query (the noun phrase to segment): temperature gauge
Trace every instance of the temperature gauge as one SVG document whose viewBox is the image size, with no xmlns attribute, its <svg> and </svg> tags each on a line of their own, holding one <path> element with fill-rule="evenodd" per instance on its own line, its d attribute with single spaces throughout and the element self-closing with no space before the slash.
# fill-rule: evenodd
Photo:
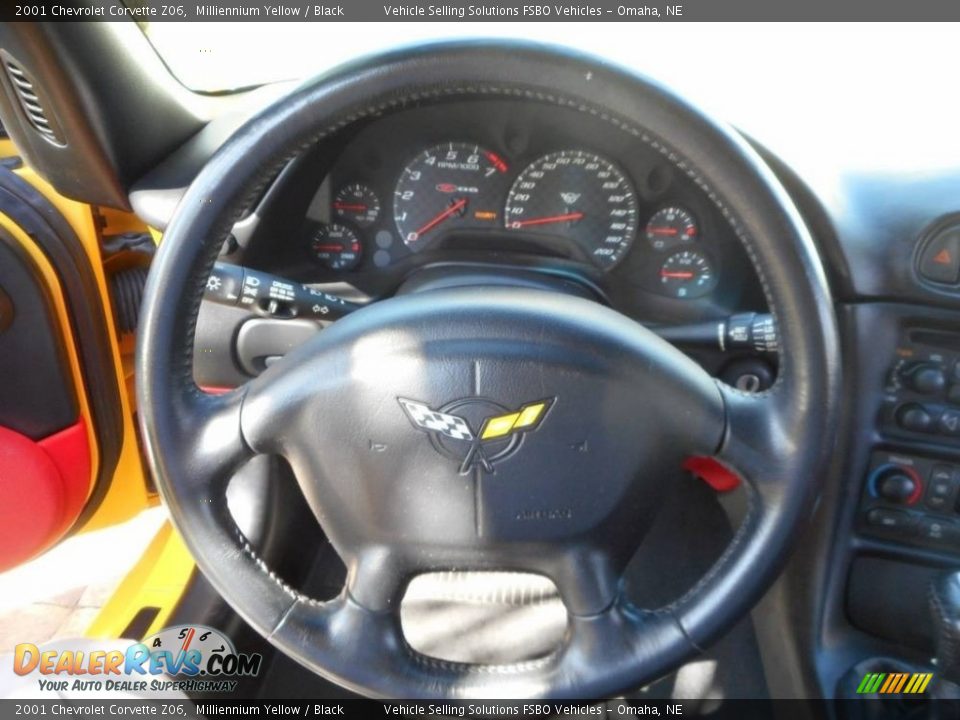
<svg viewBox="0 0 960 720">
<path fill-rule="evenodd" d="M 710 292 L 716 286 L 716 277 L 712 264 L 704 254 L 695 250 L 682 250 L 668 257 L 661 266 L 659 276 L 663 293 L 674 298 L 688 299 L 700 297 Z"/>
<path fill-rule="evenodd" d="M 699 231 L 696 221 L 691 213 L 682 207 L 666 207 L 657 211 L 650 219 L 646 227 L 645 233 L 648 241 L 655 250 L 665 250 L 683 242 L 691 242 L 697 239 Z"/>
<path fill-rule="evenodd" d="M 375 223 L 380 213 L 380 204 L 377 195 L 367 186 L 359 183 L 355 183 L 343 187 L 336 195 L 332 207 L 335 217 L 352 221 L 357 226 L 363 228 L 369 227 Z"/>
<path fill-rule="evenodd" d="M 311 239 L 310 247 L 314 257 L 322 263 L 334 270 L 349 270 L 354 268 L 358 265 L 361 254 L 361 243 L 352 229 L 340 224 L 332 223 L 328 225 L 321 225 L 314 234 Z"/>
</svg>

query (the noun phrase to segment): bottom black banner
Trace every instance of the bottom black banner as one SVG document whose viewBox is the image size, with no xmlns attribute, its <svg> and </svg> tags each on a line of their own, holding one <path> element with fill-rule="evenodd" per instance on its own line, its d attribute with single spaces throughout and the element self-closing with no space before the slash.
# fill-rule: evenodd
<svg viewBox="0 0 960 720">
<path fill-rule="evenodd" d="M 455 718 L 609 718 L 618 720 L 636 717 L 702 717 L 714 720 L 802 720 L 908 720 L 960 718 L 960 701 L 884 699 L 872 697 L 859 700 L 682 700 L 660 701 L 612 700 L 601 703 L 585 701 L 523 701 L 501 700 L 449 701 L 379 701 L 367 700 L 317 701 L 255 700 L 217 701 L 89 699 L 0 700 L 0 718 L 85 718 L 110 717 L 215 718 L 219 717 L 318 718 L 346 717 L 367 720 L 374 718 L 450 717 Z"/>
</svg>

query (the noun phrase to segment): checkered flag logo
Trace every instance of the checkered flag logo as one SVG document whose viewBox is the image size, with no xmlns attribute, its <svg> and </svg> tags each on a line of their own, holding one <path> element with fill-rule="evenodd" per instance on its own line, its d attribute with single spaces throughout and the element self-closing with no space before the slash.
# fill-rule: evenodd
<svg viewBox="0 0 960 720">
<path fill-rule="evenodd" d="M 412 400 L 397 398 L 400 404 L 414 426 L 428 432 L 436 432 L 454 440 L 473 441 L 475 438 L 468 424 L 463 418 L 433 410 L 426 405 Z"/>
</svg>

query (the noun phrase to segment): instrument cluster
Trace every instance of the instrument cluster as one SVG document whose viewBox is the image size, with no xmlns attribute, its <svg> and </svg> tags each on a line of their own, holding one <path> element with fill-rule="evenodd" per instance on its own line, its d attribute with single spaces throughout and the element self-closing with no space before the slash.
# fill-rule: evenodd
<svg viewBox="0 0 960 720">
<path fill-rule="evenodd" d="M 349 181 L 334 190 L 326 218 L 312 221 L 306 241 L 314 261 L 334 271 L 357 270 L 364 255 L 372 255 L 377 266 L 389 265 L 387 250 L 398 237 L 408 251 L 414 254 L 469 232 L 479 236 L 494 230 L 521 237 L 535 236 L 546 245 L 555 244 L 558 250 L 586 260 L 602 271 L 612 270 L 624 259 L 637 239 L 641 208 L 633 182 L 617 164 L 602 155 L 580 149 L 555 150 L 528 163 L 518 174 L 500 154 L 477 143 L 446 141 L 422 150 L 404 164 L 390 196 L 382 201 L 375 189 L 360 181 Z M 666 205 L 647 213 L 642 236 L 662 257 L 658 271 L 659 293 L 679 299 L 702 297 L 716 286 L 716 272 L 707 250 L 700 246 L 700 227 L 692 211 L 682 206 Z M 386 228 L 370 234 L 387 212 Z"/>
<path fill-rule="evenodd" d="M 486 263 L 504 267 L 541 268 L 583 280 L 612 305 L 635 317 L 647 316 L 654 322 L 717 315 L 739 310 L 764 311 L 763 297 L 747 256 L 725 218 L 702 189 L 653 147 L 597 118 L 570 108 L 558 108 L 528 101 L 488 100 L 413 107 L 375 119 L 345 135 L 333 136 L 279 183 L 303 205 L 285 204 L 258 246 L 246 248 L 246 263 L 305 282 L 355 290 L 357 299 L 389 296 L 419 269 L 443 263 Z"/>
</svg>

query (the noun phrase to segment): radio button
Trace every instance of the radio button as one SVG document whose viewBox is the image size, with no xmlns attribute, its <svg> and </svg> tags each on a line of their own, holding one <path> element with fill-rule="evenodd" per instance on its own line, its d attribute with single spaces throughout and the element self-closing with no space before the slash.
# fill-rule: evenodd
<svg viewBox="0 0 960 720">
<path fill-rule="evenodd" d="M 930 432 L 934 429 L 934 420 L 932 416 L 924 406 L 914 403 L 908 403 L 897 409 L 896 416 L 897 424 L 902 428 L 911 432 L 925 433 Z"/>
</svg>

